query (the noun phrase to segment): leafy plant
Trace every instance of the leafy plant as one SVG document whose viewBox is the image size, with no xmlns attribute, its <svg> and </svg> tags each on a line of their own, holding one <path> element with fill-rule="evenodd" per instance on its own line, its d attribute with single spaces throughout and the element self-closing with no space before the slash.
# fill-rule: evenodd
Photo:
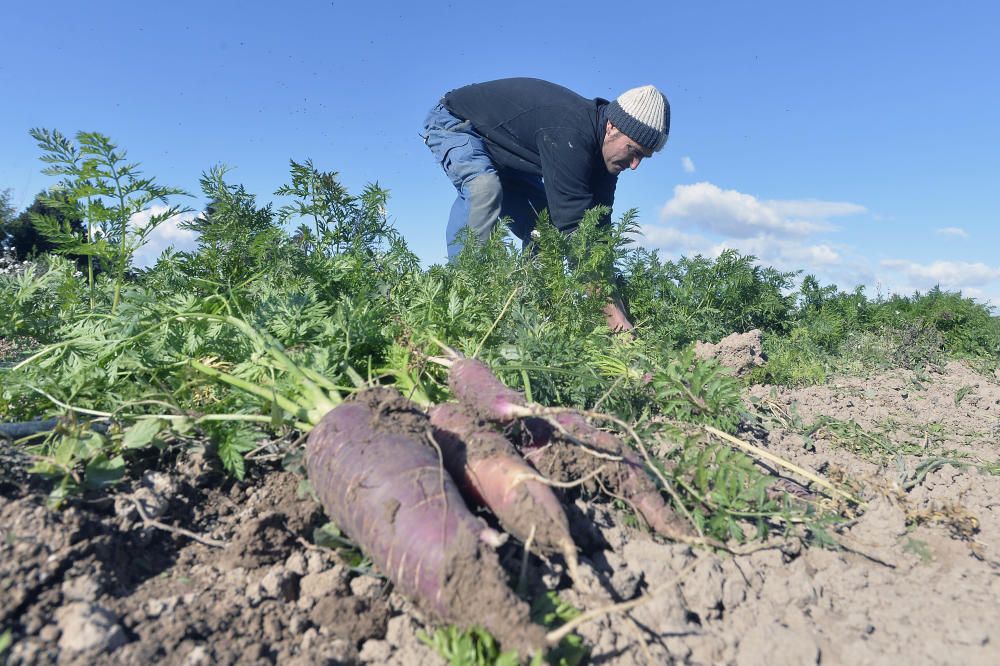
<svg viewBox="0 0 1000 666">
<path fill-rule="evenodd" d="M 580 611 L 560 598 L 556 592 L 550 590 L 539 596 L 532 602 L 532 620 L 554 630 L 580 615 Z M 558 645 L 551 648 L 546 656 L 546 661 L 555 666 L 576 666 L 582 663 L 589 655 L 589 649 L 585 646 L 581 637 L 574 633 L 570 633 L 560 641 Z"/>
<path fill-rule="evenodd" d="M 77 132 L 75 143 L 56 130 L 36 129 L 29 131 L 44 153 L 40 160 L 50 165 L 42 173 L 62 177 L 56 193 L 41 197 L 47 206 L 63 213 L 63 220 L 47 214 L 36 214 L 31 218 L 39 231 L 55 244 L 59 253 L 86 256 L 92 309 L 96 306 L 95 285 L 95 261 L 104 263 L 113 274 L 114 293 L 111 305 L 112 311 L 117 307 L 126 273 L 136 250 L 145 245 L 148 235 L 161 223 L 190 209 L 173 206 L 157 211 L 150 206 L 157 201 L 165 205 L 169 196 L 186 194 L 180 189 L 157 185 L 152 178 L 142 178 L 139 164 L 126 162 L 126 152 L 119 149 L 107 136 L 94 132 Z M 76 217 L 83 218 L 87 235 L 81 238 L 66 221 Z M 149 216 L 143 225 L 131 224 L 140 215 Z"/>
<path fill-rule="evenodd" d="M 645 322 L 651 332 L 671 346 L 683 346 L 695 341 L 715 342 L 732 332 L 743 332 L 756 328 L 768 333 L 784 333 L 789 327 L 793 313 L 793 295 L 786 295 L 794 274 L 756 265 L 755 257 L 727 250 L 714 260 L 703 256 L 685 257 L 676 262 L 662 260 L 654 253 L 641 248 L 633 248 L 621 261 L 626 279 L 625 293 L 634 318 L 638 322 Z"/>
<path fill-rule="evenodd" d="M 824 437 L 836 446 L 849 450 L 870 461 L 880 463 L 899 455 L 925 455 L 924 446 L 911 442 L 894 442 L 886 434 L 869 432 L 852 419 L 844 420 L 825 416 L 821 416 L 812 424 L 806 427 L 803 433 L 808 443 L 812 437 Z"/>
<path fill-rule="evenodd" d="M 666 417 L 684 422 L 711 425 L 722 430 L 731 431 L 739 422 L 742 409 L 739 393 L 739 383 L 732 377 L 723 372 L 717 361 L 696 359 L 693 348 L 689 348 L 667 362 L 665 366 L 652 373 L 651 384 L 654 389 L 659 410 Z"/>
<path fill-rule="evenodd" d="M 84 295 L 75 264 L 57 256 L 50 256 L 39 262 L 17 261 L 6 253 L 0 256 L 0 337 L 26 336 L 43 343 L 52 340 L 56 331 L 66 319 L 72 319 Z"/>
<path fill-rule="evenodd" d="M 503 652 L 489 633 L 479 629 L 461 631 L 454 627 L 437 628 L 431 636 L 422 632 L 418 635 L 423 642 L 433 648 L 452 666 L 512 666 L 523 663 L 516 652 Z M 579 611 L 559 598 L 555 592 L 548 591 L 535 599 L 532 605 L 532 620 L 549 628 L 556 628 L 579 615 Z M 556 666 L 578 666 L 589 653 L 578 635 L 570 634 L 564 638 L 544 656 L 544 662 Z M 540 666 L 543 662 L 542 655 L 536 655 L 530 663 L 534 666 Z"/>
<path fill-rule="evenodd" d="M 212 292 L 240 291 L 253 278 L 266 272 L 273 274 L 278 267 L 275 259 L 285 235 L 274 222 L 270 204 L 260 208 L 256 206 L 256 198 L 241 185 L 233 185 L 226 182 L 227 167 L 219 165 L 202 174 L 200 181 L 203 193 L 210 200 L 204 212 L 192 219 L 180 223 L 179 227 L 196 232 L 198 240 L 198 251 L 185 256 L 184 268 L 198 281 L 201 290 Z"/>
<path fill-rule="evenodd" d="M 903 546 L 903 551 L 909 553 L 916 555 L 920 560 L 922 564 L 928 564 L 934 560 L 932 551 L 926 541 L 912 538 L 908 538 Z"/>
<path fill-rule="evenodd" d="M 367 185 L 360 196 L 354 196 L 337 180 L 338 172 L 324 172 L 317 169 L 311 159 L 301 163 L 290 160 L 291 183 L 278 188 L 276 195 L 294 197 L 293 202 L 279 208 L 279 219 L 283 224 L 294 218 L 312 219 L 313 229 L 303 224 L 298 228 L 294 240 L 306 253 L 321 252 L 339 254 L 351 249 L 374 252 L 380 241 L 397 235 L 386 219 L 388 191 L 379 187 L 377 183 Z"/>
<path fill-rule="evenodd" d="M 521 663 L 517 652 L 502 652 L 492 635 L 481 629 L 463 631 L 450 626 L 437 629 L 432 635 L 420 634 L 420 639 L 435 650 L 450 666 L 515 666 Z"/>
<path fill-rule="evenodd" d="M 91 428 L 90 423 L 73 423 L 63 422 L 40 444 L 28 447 L 28 452 L 35 457 L 36 462 L 31 472 L 59 480 L 49 495 L 49 504 L 54 507 L 59 507 L 66 497 L 82 489 L 98 489 L 114 484 L 123 478 L 125 469 L 125 459 L 114 450 L 106 436 Z"/>
<path fill-rule="evenodd" d="M 10 187 L 0 191 L 0 241 L 5 240 L 6 225 L 10 223 L 14 218 L 16 212 L 11 200 L 12 196 Z"/>
<path fill-rule="evenodd" d="M 676 466 L 672 478 L 685 491 L 691 502 L 690 511 L 698 528 L 705 533 L 723 541 L 734 539 L 742 543 L 749 538 L 744 527 L 751 524 L 755 529 L 754 537 L 763 537 L 770 531 L 772 520 L 784 514 L 803 513 L 793 509 L 790 504 L 783 504 L 767 494 L 774 479 L 760 472 L 752 458 L 721 444 L 705 444 L 689 438 L 675 455 Z"/>
</svg>

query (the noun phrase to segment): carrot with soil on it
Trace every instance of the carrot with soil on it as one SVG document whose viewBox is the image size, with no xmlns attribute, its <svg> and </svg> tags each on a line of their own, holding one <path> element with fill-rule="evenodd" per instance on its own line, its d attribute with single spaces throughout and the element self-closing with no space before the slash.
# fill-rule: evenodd
<svg viewBox="0 0 1000 666">
<path fill-rule="evenodd" d="M 534 549 L 543 554 L 557 552 L 563 555 L 571 578 L 575 582 L 579 580 L 578 562 L 575 544 L 571 537 L 568 520 L 558 497 L 537 471 L 522 458 L 505 436 L 479 420 L 458 403 L 444 403 L 431 408 L 430 417 L 436 441 L 441 448 L 447 469 L 470 498 L 491 510 L 506 531 L 526 545 L 530 542 Z"/>
<path fill-rule="evenodd" d="M 621 462 L 613 467 L 604 480 L 629 503 L 654 532 L 668 538 L 686 540 L 692 533 L 687 524 L 668 506 L 659 490 L 647 473 L 641 459 L 618 437 L 612 433 L 594 426 L 581 414 L 570 411 L 558 411 L 550 417 L 572 438 L 582 441 L 600 452 L 620 457 Z M 585 475 L 600 463 L 600 459 L 591 455 L 575 456 L 576 466 L 572 473 L 573 477 Z M 546 468 L 546 459 L 558 454 L 558 450 L 540 449 L 524 456 L 542 470 Z"/>
<path fill-rule="evenodd" d="M 386 388 L 363 391 L 328 413 L 309 435 L 306 453 L 307 473 L 330 518 L 372 558 L 378 568 L 389 576 L 399 590 L 436 619 L 467 628 L 480 624 L 493 634 L 506 649 L 517 648 L 523 655 L 545 647 L 544 628 L 531 623 L 527 606 L 518 600 L 506 583 L 497 556 L 483 543 L 482 534 L 486 526 L 467 509 L 457 488 L 442 467 L 437 453 L 424 438 L 427 428 L 426 415 L 396 392 Z"/>
<path fill-rule="evenodd" d="M 549 468 L 563 467 L 566 473 L 558 480 L 567 480 L 567 476 L 582 478 L 610 459 L 617 463 L 610 466 L 614 471 L 600 475 L 613 493 L 618 493 L 627 501 L 655 532 L 669 538 L 687 538 L 692 532 L 664 500 L 660 491 L 647 473 L 641 460 L 617 436 L 594 426 L 581 414 L 571 409 L 555 409 L 529 404 L 523 394 L 504 385 L 486 364 L 476 359 L 465 358 L 450 350 L 452 359 L 433 359 L 449 368 L 448 383 L 455 397 L 482 418 L 506 424 L 534 417 L 544 419 L 560 434 L 584 445 L 597 456 L 569 456 L 573 462 L 556 464 L 549 460 Z M 549 477 L 551 472 L 544 467 L 547 458 L 560 453 L 551 448 L 525 457 Z"/>
</svg>

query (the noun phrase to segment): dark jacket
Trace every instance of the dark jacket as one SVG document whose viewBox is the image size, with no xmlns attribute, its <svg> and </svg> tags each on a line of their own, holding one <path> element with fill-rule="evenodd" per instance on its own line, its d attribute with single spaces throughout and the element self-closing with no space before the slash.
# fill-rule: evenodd
<svg viewBox="0 0 1000 666">
<path fill-rule="evenodd" d="M 465 86 L 447 93 L 442 100 L 452 115 L 471 122 L 475 130 L 483 137 L 496 166 L 540 175 L 543 179 L 551 222 L 562 231 L 570 231 L 578 225 L 585 211 L 597 205 L 612 206 L 618 176 L 608 173 L 601 151 L 605 134 L 606 120 L 604 110 L 609 101 L 599 98 L 587 99 L 561 86 L 533 78 L 511 78 Z"/>
</svg>

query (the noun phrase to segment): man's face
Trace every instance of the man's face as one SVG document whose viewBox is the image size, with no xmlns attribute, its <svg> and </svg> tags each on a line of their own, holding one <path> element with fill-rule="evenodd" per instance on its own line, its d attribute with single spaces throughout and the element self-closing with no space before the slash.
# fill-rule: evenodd
<svg viewBox="0 0 1000 666">
<path fill-rule="evenodd" d="M 602 152 L 606 167 L 611 175 L 617 175 L 627 169 L 637 169 L 642 159 L 652 157 L 653 151 L 643 147 L 613 126 L 609 120 L 607 124 L 605 138 L 602 148 Z"/>
</svg>

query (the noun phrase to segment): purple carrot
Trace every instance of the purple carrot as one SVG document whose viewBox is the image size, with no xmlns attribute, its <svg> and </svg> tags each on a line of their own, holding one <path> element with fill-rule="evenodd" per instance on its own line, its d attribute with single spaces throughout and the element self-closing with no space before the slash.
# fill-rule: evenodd
<svg viewBox="0 0 1000 666">
<path fill-rule="evenodd" d="M 481 542 L 485 524 L 470 513 L 450 476 L 441 467 L 438 455 L 423 436 L 429 426 L 424 415 L 396 392 L 383 389 L 362 392 L 328 412 L 309 435 L 306 453 L 308 475 L 330 519 L 365 552 L 402 592 L 433 618 L 465 628 L 479 624 L 495 635 L 505 649 L 517 649 L 524 655 L 545 646 L 544 630 L 530 621 L 528 608 L 508 588 L 496 555 Z"/>
<path fill-rule="evenodd" d="M 476 359 L 463 358 L 454 361 L 449 370 L 449 386 L 458 400 L 469 407 L 480 417 L 501 422 L 507 422 L 526 415 L 527 402 L 523 394 L 504 385 L 486 364 Z"/>
<path fill-rule="evenodd" d="M 552 488 L 541 480 L 537 471 L 520 456 L 506 437 L 477 419 L 458 403 L 445 403 L 431 409 L 430 420 L 435 429 L 435 437 L 443 452 L 446 466 L 468 496 L 492 511 L 506 531 L 525 544 L 529 542 L 541 553 L 558 552 L 565 558 L 571 578 L 578 581 L 578 564 L 575 545 L 570 534 L 569 524 L 561 503 Z"/>
</svg>

